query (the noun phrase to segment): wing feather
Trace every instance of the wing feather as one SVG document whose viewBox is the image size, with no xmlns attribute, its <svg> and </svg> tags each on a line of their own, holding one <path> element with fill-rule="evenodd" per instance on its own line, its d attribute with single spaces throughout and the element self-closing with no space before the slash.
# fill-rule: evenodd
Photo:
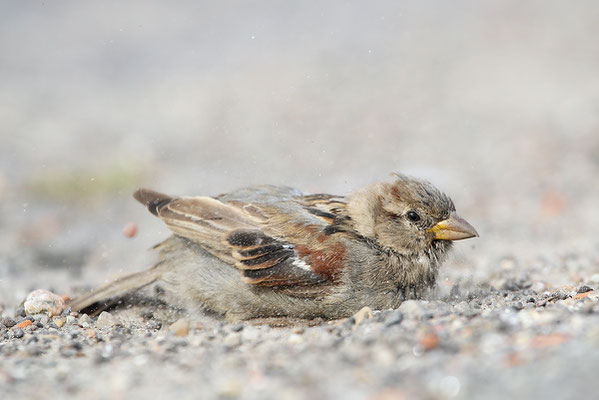
<svg viewBox="0 0 599 400">
<path fill-rule="evenodd" d="M 133 195 L 154 214 L 161 218 L 173 232 L 203 247 L 215 256 L 240 270 L 242 281 L 252 285 L 292 288 L 298 285 L 298 291 L 306 292 L 305 286 L 330 283 L 330 276 L 315 272 L 307 261 L 305 252 L 298 252 L 291 238 L 281 239 L 286 235 L 278 233 L 283 225 L 299 215 L 303 215 L 301 223 L 314 224 L 323 228 L 335 218 L 332 207 L 339 207 L 338 197 L 319 195 L 311 198 L 299 197 L 297 202 L 291 202 L 289 195 L 286 199 L 288 208 L 273 209 L 273 201 L 266 204 L 244 202 L 231 197 L 226 202 L 210 197 L 185 197 L 177 198 L 147 189 L 140 189 Z"/>
</svg>

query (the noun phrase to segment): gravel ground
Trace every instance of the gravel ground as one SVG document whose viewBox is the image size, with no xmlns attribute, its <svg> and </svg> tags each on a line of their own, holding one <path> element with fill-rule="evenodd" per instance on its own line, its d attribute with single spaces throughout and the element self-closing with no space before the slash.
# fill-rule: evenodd
<svg viewBox="0 0 599 400">
<path fill-rule="evenodd" d="M 559 1 L 426 3 L 417 1 L 383 2 L 368 7 L 360 2 L 290 5 L 285 2 L 206 4 L 191 1 L 172 4 L 145 1 L 126 3 L 5 5 L 0 20 L 0 104 L 0 398 L 203 398 L 494 399 L 517 398 L 562 399 L 592 398 L 599 390 L 596 373 L 599 367 L 599 87 L 599 51 L 597 45 L 599 6 L 591 0 L 568 4 Z M 19 305 L 32 289 L 45 289 L 72 296 L 126 273 L 149 267 L 155 256 L 146 250 L 169 234 L 164 226 L 130 197 L 135 187 L 146 186 L 175 195 L 216 194 L 249 184 L 270 183 L 296 186 L 308 192 L 346 193 L 374 180 L 386 179 L 393 170 L 429 179 L 452 197 L 460 214 L 475 226 L 482 237 L 458 243 L 441 272 L 437 288 L 428 299 L 404 302 L 398 310 L 377 310 L 341 321 L 253 321 L 232 325 L 201 315 L 185 315 L 143 305 L 92 316 L 64 312 L 61 316 L 24 315 Z M 137 226 L 137 235 L 131 238 L 130 224 Z"/>
</svg>

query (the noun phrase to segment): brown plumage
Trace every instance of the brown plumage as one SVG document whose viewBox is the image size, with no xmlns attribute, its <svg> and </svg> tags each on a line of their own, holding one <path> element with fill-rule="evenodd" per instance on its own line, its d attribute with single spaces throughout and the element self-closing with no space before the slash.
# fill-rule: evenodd
<svg viewBox="0 0 599 400">
<path fill-rule="evenodd" d="M 381 309 L 398 307 L 404 299 L 421 297 L 434 285 L 439 267 L 452 241 L 477 236 L 473 227 L 455 214 L 455 208 L 451 200 L 429 183 L 397 174 L 395 181 L 376 183 L 345 197 L 322 194 L 307 195 L 287 187 L 263 186 L 244 189 L 214 197 L 173 197 L 145 189 L 136 190 L 134 197 L 165 223 L 174 234 L 158 246 L 160 261 L 152 269 L 125 277 L 72 302 L 71 308 L 78 310 L 128 294 L 151 283 L 158 282 L 169 292 L 174 305 L 188 309 L 205 309 L 234 320 L 262 317 L 336 318 L 350 315 L 364 306 Z"/>
</svg>

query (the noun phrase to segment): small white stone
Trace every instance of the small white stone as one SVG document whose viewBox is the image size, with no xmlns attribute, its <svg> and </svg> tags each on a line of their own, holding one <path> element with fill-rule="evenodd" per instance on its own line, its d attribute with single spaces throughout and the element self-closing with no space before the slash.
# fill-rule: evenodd
<svg viewBox="0 0 599 400">
<path fill-rule="evenodd" d="M 241 338 L 240 334 L 236 333 L 231 333 L 225 337 L 223 341 L 223 344 L 228 347 L 236 347 L 240 345 L 241 343 Z"/>
<path fill-rule="evenodd" d="M 47 325 L 49 321 L 49 319 L 48 315 L 44 314 L 42 314 L 39 318 L 39 322 L 44 325 Z"/>
<path fill-rule="evenodd" d="M 24 303 L 24 308 L 27 315 L 44 313 L 49 317 L 61 314 L 65 307 L 65 302 L 63 298 L 47 290 L 35 290 L 28 295 Z"/>
<path fill-rule="evenodd" d="M 297 334 L 291 334 L 288 339 L 288 343 L 290 344 L 297 345 L 302 344 L 304 343 L 304 339 L 301 335 Z"/>
<path fill-rule="evenodd" d="M 65 320 L 63 318 L 59 317 L 53 317 L 53 319 L 52 320 L 57 327 L 60 328 L 65 325 Z"/>
<path fill-rule="evenodd" d="M 365 306 L 353 315 L 353 317 L 355 321 L 355 325 L 360 325 L 363 321 L 367 319 L 372 319 L 373 315 L 371 308 L 367 306 Z"/>
<path fill-rule="evenodd" d="M 118 322 L 114 316 L 108 312 L 104 311 L 98 316 L 97 323 L 96 323 L 98 328 L 108 328 L 118 324 Z"/>
<path fill-rule="evenodd" d="M 188 336 L 190 324 L 187 320 L 182 318 L 170 325 L 168 329 L 176 336 Z"/>
<path fill-rule="evenodd" d="M 252 342 L 257 340 L 260 336 L 260 331 L 259 329 L 255 327 L 250 325 L 250 326 L 245 327 L 243 331 L 241 331 L 241 336 L 244 342 Z"/>
<path fill-rule="evenodd" d="M 83 327 L 89 327 L 91 324 L 91 318 L 86 314 L 82 314 L 79 318 L 79 324 Z"/>
</svg>

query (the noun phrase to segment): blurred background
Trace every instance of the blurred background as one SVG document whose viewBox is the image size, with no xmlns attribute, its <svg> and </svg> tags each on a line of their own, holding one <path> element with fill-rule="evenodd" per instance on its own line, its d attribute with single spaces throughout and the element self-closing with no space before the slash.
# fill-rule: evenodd
<svg viewBox="0 0 599 400">
<path fill-rule="evenodd" d="M 599 271 L 599 184 L 599 5 L 594 1 L 415 2 L 411 1 L 249 2 L 160 1 L 102 2 L 1 2 L 0 22 L 0 303 L 11 309 L 33 288 L 42 287 L 69 294 L 77 287 L 94 286 L 119 274 L 148 267 L 153 255 L 145 250 L 169 234 L 161 223 L 130 197 L 135 188 L 145 186 L 176 195 L 214 195 L 246 185 L 268 183 L 295 186 L 307 192 L 346 193 L 399 171 L 428 179 L 452 196 L 458 209 L 479 231 L 482 238 L 462 243 L 442 273 L 441 288 L 459 280 L 495 284 L 495 270 L 512 269 L 548 286 L 588 280 L 588 270 Z M 124 224 L 137 223 L 140 233 L 131 239 L 122 234 Z M 530 269 L 543 260 L 543 270 Z"/>
</svg>

